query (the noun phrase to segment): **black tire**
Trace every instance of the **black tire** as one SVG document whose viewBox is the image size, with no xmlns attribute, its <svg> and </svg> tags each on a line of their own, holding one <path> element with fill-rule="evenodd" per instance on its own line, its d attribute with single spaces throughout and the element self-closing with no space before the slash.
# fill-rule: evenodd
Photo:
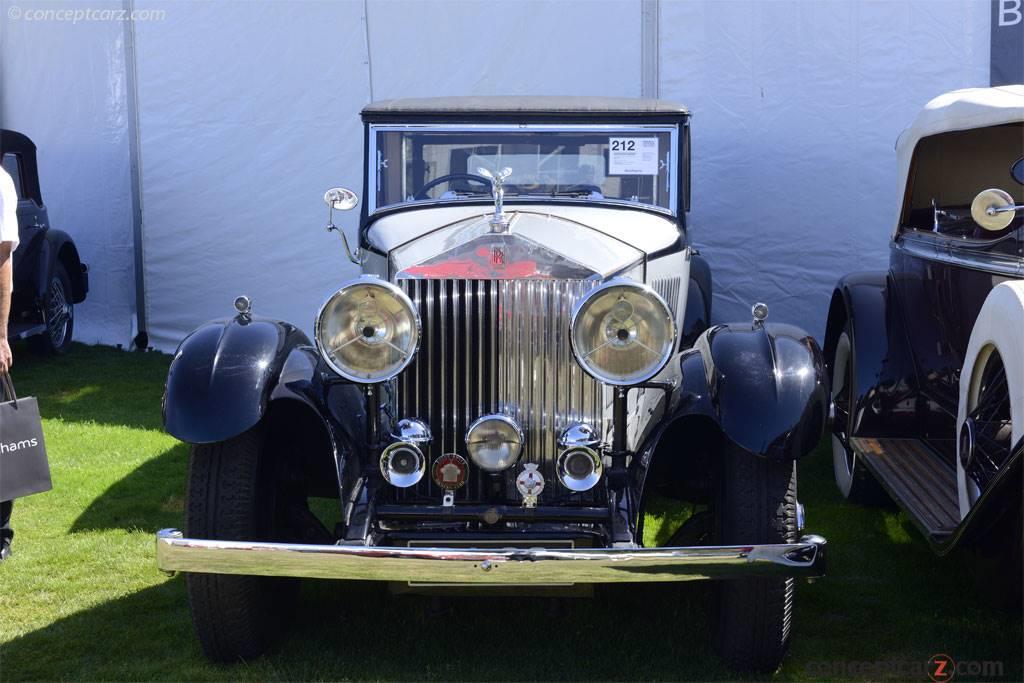
<svg viewBox="0 0 1024 683">
<path fill-rule="evenodd" d="M 795 542 L 797 533 L 797 491 L 795 463 L 770 461 L 748 453 L 730 443 L 723 447 L 721 474 L 715 506 L 715 543 L 724 545 L 741 544 L 767 544 Z M 773 673 L 779 666 L 788 646 L 794 599 L 794 579 L 740 579 L 719 581 L 716 585 L 713 639 L 715 650 L 735 670 Z"/>
<path fill-rule="evenodd" d="M 222 540 L 283 540 L 275 530 L 275 515 L 279 501 L 274 489 L 275 478 L 265 455 L 265 439 L 258 427 L 230 440 L 214 444 L 193 446 L 188 475 L 185 533 L 187 537 Z M 294 605 L 298 586 L 298 580 L 254 576 L 187 573 L 187 587 L 193 624 L 204 654 L 213 661 L 227 663 L 250 660 L 258 657 L 275 645 Z"/>
<path fill-rule="evenodd" d="M 32 338 L 32 345 L 38 352 L 49 355 L 61 355 L 67 352 L 71 347 L 74 329 L 74 313 L 73 292 L 69 276 L 63 265 L 57 262 L 54 266 L 43 302 L 43 321 L 47 327 L 47 331 Z"/>
<path fill-rule="evenodd" d="M 834 418 L 832 424 L 831 441 L 834 475 L 837 487 L 843 497 L 852 502 L 868 506 L 884 506 L 890 503 L 884 490 L 863 464 L 849 442 L 853 431 L 853 418 L 856 390 L 854 368 L 855 360 L 852 329 L 847 321 L 835 344 L 827 364 L 830 376 L 832 399 L 834 403 Z"/>
</svg>

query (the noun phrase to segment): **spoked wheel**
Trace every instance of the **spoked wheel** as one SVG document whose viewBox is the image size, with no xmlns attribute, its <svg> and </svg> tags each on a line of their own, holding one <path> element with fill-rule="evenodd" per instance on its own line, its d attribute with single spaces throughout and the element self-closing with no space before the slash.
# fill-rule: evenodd
<svg viewBox="0 0 1024 683">
<path fill-rule="evenodd" d="M 958 481 L 961 511 L 964 516 L 975 503 L 1010 456 L 1013 445 L 1013 426 L 1011 415 L 1010 395 L 1005 368 L 999 352 L 991 347 L 979 360 L 978 367 L 983 368 L 971 382 L 967 398 L 967 417 L 961 428 L 958 447 Z"/>
<path fill-rule="evenodd" d="M 835 480 L 842 495 L 849 500 L 864 504 L 878 504 L 884 502 L 886 498 L 884 491 L 859 461 L 850 441 L 853 430 L 853 417 L 855 397 L 854 360 L 849 326 L 848 322 L 837 342 L 831 363 L 831 392 L 834 408 L 831 439 Z"/>
<path fill-rule="evenodd" d="M 71 347 L 74 325 L 74 306 L 69 276 L 63 266 L 58 262 L 54 267 L 43 303 L 43 317 L 46 328 L 46 332 L 36 337 L 35 345 L 42 352 L 52 354 L 63 354 Z"/>
<path fill-rule="evenodd" d="M 966 418 L 961 426 L 958 443 L 957 478 L 961 515 L 965 517 L 991 484 L 1010 457 L 1014 445 L 1010 387 L 1002 357 L 993 346 L 978 355 L 977 370 L 971 378 L 966 399 Z M 980 592 L 996 606 L 1019 608 L 1022 593 L 1021 574 L 1024 539 L 1024 518 L 1019 508 L 1016 512 L 1000 520 L 987 534 L 978 546 L 976 583 Z"/>
</svg>

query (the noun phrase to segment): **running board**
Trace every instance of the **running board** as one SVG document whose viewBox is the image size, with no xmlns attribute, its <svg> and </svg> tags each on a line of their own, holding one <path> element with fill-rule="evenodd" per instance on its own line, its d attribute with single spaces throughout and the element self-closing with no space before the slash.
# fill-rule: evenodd
<svg viewBox="0 0 1024 683">
<path fill-rule="evenodd" d="M 8 330 L 8 337 L 13 340 L 16 339 L 22 339 L 45 333 L 47 329 L 46 325 L 41 323 L 10 323 Z"/>
<path fill-rule="evenodd" d="M 955 471 L 923 442 L 917 439 L 881 438 L 855 438 L 850 440 L 858 458 L 871 472 L 889 494 L 909 515 L 914 522 L 932 543 L 942 544 L 961 524 Z"/>
</svg>

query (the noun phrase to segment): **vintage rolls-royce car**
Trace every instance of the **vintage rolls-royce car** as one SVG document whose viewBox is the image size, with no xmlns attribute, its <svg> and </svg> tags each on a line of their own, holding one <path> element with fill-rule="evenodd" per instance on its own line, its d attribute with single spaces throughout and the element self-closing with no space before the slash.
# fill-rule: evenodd
<svg viewBox="0 0 1024 683">
<path fill-rule="evenodd" d="M 47 209 L 42 200 L 36 156 L 36 145 L 26 136 L 13 130 L 0 130 L 0 157 L 3 167 L 13 180 L 18 199 L 17 211 L 20 244 L 14 255 L 14 294 L 8 326 L 8 338 L 13 339 L 28 339 L 39 352 L 59 354 L 66 352 L 71 346 L 74 331 L 75 305 L 84 301 L 89 291 L 88 267 L 82 263 L 75 243 L 67 232 L 50 227 Z"/>
<path fill-rule="evenodd" d="M 767 306 L 757 304 L 750 321 L 709 327 L 711 280 L 707 264 L 688 243 L 689 117 L 686 108 L 659 101 L 580 98 L 452 98 L 382 102 L 365 108 L 365 180 L 356 248 L 341 231 L 346 254 L 363 272 L 330 295 L 317 314 L 313 341 L 289 323 L 256 317 L 244 296 L 236 300 L 237 316 L 204 325 L 183 341 L 171 364 L 164 402 L 165 428 L 192 446 L 185 530 L 158 533 L 158 567 L 187 573 L 191 611 L 202 648 L 214 660 L 249 658 L 263 653 L 291 598 L 274 580 L 308 577 L 387 582 L 401 591 L 577 591 L 605 583 L 719 579 L 715 646 L 736 666 L 771 670 L 778 665 L 790 633 L 794 578 L 822 575 L 825 539 L 799 535 L 803 514 L 796 497 L 795 462 L 813 448 L 824 432 L 829 400 L 821 352 L 811 336 L 794 327 L 766 322 Z M 643 547 L 644 506 L 658 497 L 685 501 L 694 512 L 663 547 Z M 340 521 L 330 529 L 309 511 L 310 497 L 335 498 Z M 358 206 L 356 193 L 337 187 L 326 193 L 331 231 L 335 212 Z"/>
<path fill-rule="evenodd" d="M 825 338 L 835 410 L 832 440 L 835 478 L 843 496 L 863 502 L 878 501 L 887 495 L 901 505 L 941 555 L 960 545 L 1006 553 L 1006 572 L 1019 595 L 1021 571 L 1021 453 L 1024 448 L 1024 232 L 1024 85 L 954 91 L 932 100 L 897 141 L 898 179 L 902 200 L 897 211 L 888 271 L 854 273 L 841 279 L 832 296 Z"/>
</svg>

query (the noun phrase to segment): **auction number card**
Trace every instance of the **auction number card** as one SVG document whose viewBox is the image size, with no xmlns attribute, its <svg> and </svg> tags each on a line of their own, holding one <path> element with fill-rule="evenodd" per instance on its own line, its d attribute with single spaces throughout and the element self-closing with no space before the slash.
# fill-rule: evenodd
<svg viewBox="0 0 1024 683">
<path fill-rule="evenodd" d="M 659 166 L 658 137 L 609 137 L 609 175 L 657 175 Z"/>
</svg>

